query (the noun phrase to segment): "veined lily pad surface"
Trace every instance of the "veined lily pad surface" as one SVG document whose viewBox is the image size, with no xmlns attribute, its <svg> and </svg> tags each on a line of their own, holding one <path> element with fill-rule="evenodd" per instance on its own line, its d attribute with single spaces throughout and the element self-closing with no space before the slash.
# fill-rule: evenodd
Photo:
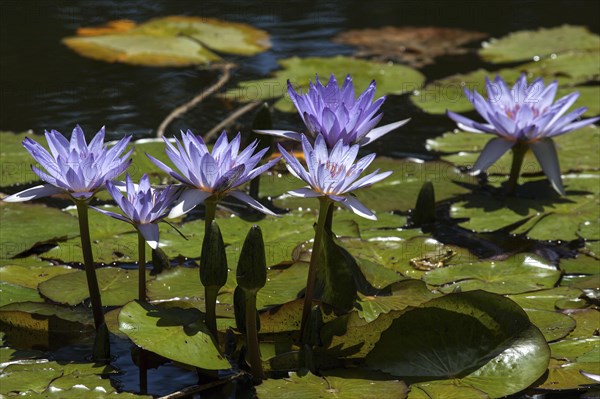
<svg viewBox="0 0 600 399">
<path fill-rule="evenodd" d="M 264 31 L 242 23 L 237 23 L 208 18 L 180 16 L 173 16 L 154 19 L 138 25 L 131 23 L 112 24 L 105 27 L 80 29 L 77 36 L 65 38 L 63 43 L 83 56 L 107 62 L 120 62 L 137 65 L 154 66 L 185 66 L 203 64 L 221 60 L 220 54 L 235 54 L 249 56 L 265 51 L 270 47 L 269 35 Z"/>
</svg>

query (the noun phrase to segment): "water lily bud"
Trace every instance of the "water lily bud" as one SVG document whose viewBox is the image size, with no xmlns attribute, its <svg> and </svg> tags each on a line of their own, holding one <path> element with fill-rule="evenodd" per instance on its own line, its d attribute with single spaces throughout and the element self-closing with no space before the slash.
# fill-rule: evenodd
<svg viewBox="0 0 600 399">
<path fill-rule="evenodd" d="M 238 263 L 236 276 L 238 286 L 247 291 L 256 292 L 266 284 L 266 264 L 264 244 L 261 230 L 258 226 L 254 225 L 247 235 L 243 245 Z"/>
<path fill-rule="evenodd" d="M 200 280 L 205 287 L 222 287 L 226 283 L 228 271 L 227 261 L 224 242 L 220 230 L 216 221 L 213 221 L 203 240 L 200 264 Z"/>
</svg>

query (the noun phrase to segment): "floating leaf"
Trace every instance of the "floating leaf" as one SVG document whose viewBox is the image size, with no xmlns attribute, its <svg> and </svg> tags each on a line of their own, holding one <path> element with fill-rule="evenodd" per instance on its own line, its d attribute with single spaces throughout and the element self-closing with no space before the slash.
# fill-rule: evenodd
<svg viewBox="0 0 600 399">
<path fill-rule="evenodd" d="M 438 381 L 431 381 L 423 383 L 411 384 L 410 387 L 411 390 L 407 399 L 429 399 L 433 398 L 440 399 L 488 399 L 489 397 L 486 393 L 474 388 L 467 386 L 462 386 L 457 384 L 451 380 L 442 380 Z"/>
<path fill-rule="evenodd" d="M 541 58 L 553 54 L 558 54 L 575 51 L 597 51 L 600 46 L 600 36 L 589 32 L 586 27 L 564 25 L 562 26 L 548 29 L 542 28 L 535 31 L 522 31 L 514 32 L 500 39 L 493 39 L 480 50 L 480 54 L 484 60 L 491 62 L 510 62 L 528 60 L 533 60 L 536 56 Z"/>
<path fill-rule="evenodd" d="M 112 267 L 96 268 L 97 277 L 103 306 L 121 306 L 137 297 L 138 270 L 128 270 Z M 77 272 L 56 276 L 40 284 L 39 289 L 42 294 L 53 301 L 70 305 L 75 305 L 79 304 L 89 297 L 86 277 L 84 271 L 77 271 Z"/>
<path fill-rule="evenodd" d="M 93 325 L 93 321 L 90 313 L 82 309 L 76 308 L 75 309 L 52 304 L 31 302 L 23 302 L 21 303 L 14 303 L 0 307 L 0 321 L 14 327 L 25 329 L 31 331 L 41 331 L 55 333 L 70 333 L 79 334 L 82 332 L 89 331 Z"/>
<path fill-rule="evenodd" d="M 383 61 L 392 60 L 418 67 L 434 63 L 434 58 L 445 55 L 457 55 L 466 53 L 467 49 L 460 47 L 464 44 L 485 38 L 486 34 L 479 32 L 451 28 L 437 27 L 396 27 L 388 26 L 383 28 L 352 30 L 343 32 L 334 37 L 333 41 L 358 47 L 357 56 L 373 58 Z"/>
<path fill-rule="evenodd" d="M 79 31 L 77 36 L 63 39 L 63 43 L 76 52 L 83 56 L 108 62 L 122 62 L 135 65 L 158 66 L 184 66 L 207 63 L 222 59 L 214 52 L 244 55 L 248 56 L 262 52 L 270 47 L 268 34 L 264 31 L 242 23 L 227 22 L 215 19 L 183 16 L 170 16 L 151 20 L 145 23 L 117 32 L 99 31 L 97 35 L 90 35 L 94 31 L 88 30 L 83 32 Z"/>
<path fill-rule="evenodd" d="M 56 243 L 78 235 L 78 224 L 77 219 L 65 212 L 52 208 L 36 204 L 8 203 L 0 202 L 0 235 L 2 239 L 2 245 L 0 245 L 0 258 L 7 259 L 29 250 L 39 245 L 50 243 Z M 43 224 L 38 223 L 43 220 Z"/>
<path fill-rule="evenodd" d="M 560 339 L 566 336 L 576 327 L 576 321 L 567 315 L 560 313 L 546 310 L 526 309 L 525 310 L 530 320 L 542 333 L 548 342 Z"/>
<path fill-rule="evenodd" d="M 0 307 L 9 304 L 13 303 L 26 302 L 43 302 L 43 300 L 36 289 L 25 287 L 19 285 L 11 284 L 0 280 Z"/>
<path fill-rule="evenodd" d="M 393 399 L 406 399 L 408 389 L 403 382 L 391 379 L 387 380 L 383 375 L 375 379 L 370 375 L 362 376 L 358 373 L 353 373 L 344 369 L 335 375 L 326 375 L 319 377 L 309 373 L 302 375 L 291 372 L 288 378 L 278 379 L 268 379 L 256 387 L 258 398 L 298 399 L 313 398 L 359 399 L 370 397 L 383 397 Z"/>
<path fill-rule="evenodd" d="M 589 357 L 593 359 L 588 361 L 592 361 L 597 360 L 600 349 L 600 337 L 594 336 L 588 338 L 560 340 L 561 341 L 550 344 L 551 353 L 553 358 L 561 360 L 566 360 L 571 362 L 580 361 L 586 362 Z"/>
<path fill-rule="evenodd" d="M 540 290 L 507 296 L 509 298 L 518 304 L 523 308 L 528 309 L 533 309 L 553 311 L 556 309 L 556 302 L 560 300 L 573 300 L 582 296 L 583 292 L 579 289 L 568 287 L 557 287 L 548 289 Z"/>
<path fill-rule="evenodd" d="M 406 311 L 393 321 L 392 326 L 382 333 L 380 340 L 367 357 L 367 365 L 398 376 L 424 379 L 457 378 L 460 385 L 473 387 L 486 393 L 493 399 L 521 391 L 537 380 L 546 370 L 550 353 L 544 338 L 537 328 L 531 324 L 522 309 L 513 302 L 503 297 L 482 291 L 473 291 L 436 298 L 418 308 Z"/>
<path fill-rule="evenodd" d="M 351 75 L 356 89 L 363 90 L 375 79 L 377 83 L 377 97 L 386 94 L 400 94 L 411 91 L 420 86 L 424 80 L 424 76 L 420 72 L 405 66 L 361 60 L 342 56 L 330 57 L 332 58 L 312 57 L 303 58 L 295 57 L 277 60 L 283 69 L 275 71 L 272 78 L 240 82 L 237 87 L 227 91 L 226 96 L 231 99 L 242 102 L 261 100 L 278 99 L 274 106 L 280 111 L 291 112 L 295 109 L 287 93 L 287 79 L 297 88 L 302 88 L 306 93 L 310 81 L 314 81 L 316 73 L 324 80 L 334 73 L 338 79 L 343 79 L 347 74 Z"/>
<path fill-rule="evenodd" d="M 550 264 L 534 255 L 528 254 L 518 254 L 504 261 L 484 260 L 477 262 L 451 266 L 434 270 L 426 274 L 423 278 L 428 284 L 438 286 L 445 292 L 451 292 L 458 287 L 463 291 L 482 289 L 499 294 L 514 294 L 553 287 L 560 277 L 560 271 Z"/>
<path fill-rule="evenodd" d="M 571 363 L 564 361 L 555 359 L 551 359 L 548 368 L 548 373 L 536 387 L 540 389 L 555 390 L 562 390 L 577 389 L 595 384 L 595 381 L 582 375 L 579 370 L 594 374 L 600 374 L 600 362 L 596 361 L 592 362 L 578 363 L 580 362 Z"/>
<path fill-rule="evenodd" d="M 0 131 L 0 147 L 2 150 L 0 153 L 0 187 L 4 187 L 19 183 L 24 183 L 38 181 L 39 177 L 32 171 L 31 166 L 35 161 L 29 157 L 27 152 L 21 144 L 26 137 L 32 138 L 36 137 L 30 133 L 23 133 L 17 134 L 5 131 Z"/>
<path fill-rule="evenodd" d="M 77 270 L 67 266 L 28 266 L 9 265 L 7 266 L 0 267 L 0 273 L 3 281 L 14 284 L 34 289 L 37 289 L 38 284 L 51 278 L 57 275 L 68 274 L 76 271 Z"/>
<path fill-rule="evenodd" d="M 180 309 L 176 308 L 166 309 L 148 304 L 135 301 L 127 304 L 121 311 L 119 315 L 120 330 L 128 336 L 134 343 L 142 348 L 176 361 L 209 370 L 229 369 L 231 367 L 228 361 L 220 355 L 207 328 L 204 324 L 202 313 L 196 309 Z"/>
<path fill-rule="evenodd" d="M 594 336 L 598 336 L 598 332 L 600 331 L 600 311 L 597 309 L 589 309 L 581 311 L 575 311 L 568 314 L 575 320 L 577 324 L 575 330 L 572 331 L 567 338 L 588 338 Z"/>
</svg>

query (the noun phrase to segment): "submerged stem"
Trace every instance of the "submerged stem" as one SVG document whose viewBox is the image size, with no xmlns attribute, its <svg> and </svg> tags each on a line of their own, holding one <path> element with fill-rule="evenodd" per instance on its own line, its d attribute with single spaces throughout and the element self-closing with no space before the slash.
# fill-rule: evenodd
<svg viewBox="0 0 600 399">
<path fill-rule="evenodd" d="M 507 183 L 507 190 L 509 194 L 514 194 L 517 186 L 518 179 L 520 175 L 521 169 L 525 154 L 528 148 L 526 144 L 521 142 L 517 142 L 512 148 L 513 157 L 512 162 L 510 175 L 509 179 Z"/>
<path fill-rule="evenodd" d="M 145 240 L 143 236 L 138 229 L 138 271 L 139 275 L 138 288 L 138 297 L 140 301 L 146 301 L 146 279 L 145 272 L 146 268 L 145 249 Z"/>
<path fill-rule="evenodd" d="M 308 274 L 304 300 L 301 324 L 301 341 L 304 342 L 305 336 L 305 331 L 310 314 L 314 292 L 318 268 L 318 260 L 319 258 L 323 234 L 327 224 L 329 207 L 331 209 L 332 202 L 326 197 L 320 197 L 320 206 L 318 220 L 313 245 Z"/>
<path fill-rule="evenodd" d="M 97 329 L 97 332 L 104 323 L 104 317 L 100 293 L 95 269 L 89 229 L 88 210 L 88 204 L 82 201 L 75 201 L 76 204 L 78 215 L 81 243 L 86 276 L 92 309 L 96 331 Z"/>
</svg>

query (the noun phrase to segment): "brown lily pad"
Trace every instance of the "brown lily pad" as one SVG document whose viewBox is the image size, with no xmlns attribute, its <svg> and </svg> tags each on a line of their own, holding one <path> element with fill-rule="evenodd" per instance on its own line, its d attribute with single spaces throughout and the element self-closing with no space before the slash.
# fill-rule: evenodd
<svg viewBox="0 0 600 399">
<path fill-rule="evenodd" d="M 393 27 L 389 26 L 377 29 L 350 30 L 337 35 L 333 40 L 339 43 L 358 46 L 358 56 L 373 58 L 380 60 L 396 61 L 416 67 L 420 67 L 434 63 L 434 58 L 444 55 L 465 54 L 468 50 L 460 46 L 488 37 L 486 33 L 459 29 L 436 27 Z"/>
</svg>

